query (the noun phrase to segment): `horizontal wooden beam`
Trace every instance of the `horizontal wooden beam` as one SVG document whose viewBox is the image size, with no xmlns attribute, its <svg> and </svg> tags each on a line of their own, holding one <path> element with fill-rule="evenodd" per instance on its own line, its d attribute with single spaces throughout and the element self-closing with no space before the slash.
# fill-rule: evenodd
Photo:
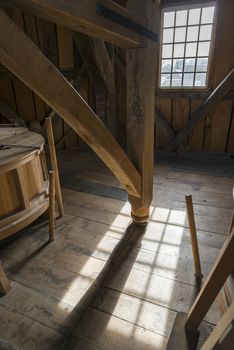
<svg viewBox="0 0 234 350">
<path fill-rule="evenodd" d="M 182 91 L 173 91 L 172 89 L 164 90 L 160 89 L 156 89 L 156 98 L 187 98 L 192 100 L 197 99 L 203 99 L 205 100 L 211 93 L 211 91 L 197 92 L 196 90 L 194 91 L 187 92 L 180 90 Z M 226 94 L 225 99 L 229 100 L 234 98 L 234 91 L 232 90 L 231 90 Z"/>
<path fill-rule="evenodd" d="M 140 198 L 141 190 L 141 176 L 122 149 L 118 144 L 104 125 L 88 105 L 78 93 L 56 68 L 29 38 L 17 26 L 6 14 L 3 10 L 0 10 L 0 31 L 2 34 L 0 37 L 0 62 L 3 64 L 23 81 L 34 91 L 64 119 L 68 125 L 82 137 L 104 162 L 119 180 L 129 193 Z"/>
<path fill-rule="evenodd" d="M 147 22 L 145 18 L 130 11 L 110 0 L 104 0 L 100 1 L 96 0 L 29 0 L 0 0 L 0 4 L 6 5 L 12 7 L 17 7 L 24 10 L 29 11 L 33 14 L 71 29 L 95 37 L 99 38 L 125 48 L 144 46 L 145 42 L 145 38 L 133 31 L 104 17 L 97 14 L 97 4 L 101 3 L 113 11 L 130 20 L 147 28 Z"/>
</svg>

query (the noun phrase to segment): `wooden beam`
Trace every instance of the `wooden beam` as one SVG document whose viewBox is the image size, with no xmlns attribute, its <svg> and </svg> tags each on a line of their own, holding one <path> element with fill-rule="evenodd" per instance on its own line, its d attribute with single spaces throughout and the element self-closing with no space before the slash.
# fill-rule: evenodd
<svg viewBox="0 0 234 350">
<path fill-rule="evenodd" d="M 171 143 L 174 139 L 176 135 L 175 131 L 172 128 L 169 122 L 158 108 L 156 108 L 155 115 L 155 121 L 156 127 L 158 127 L 160 129 L 167 141 L 167 142 Z"/>
<path fill-rule="evenodd" d="M 26 36 L 6 14 L 3 10 L 0 10 L 0 32 L 5 34 L 0 36 L 0 62 L 3 64 L 29 86 L 33 90 L 65 120 L 67 124 L 77 132 L 89 145 L 97 154 L 115 175 L 130 194 L 136 196 L 140 196 L 141 192 L 141 176 L 127 156 L 115 140 L 107 129 L 88 105 L 71 85 L 30 39 Z"/>
<path fill-rule="evenodd" d="M 176 136 L 176 134 L 175 132 L 168 121 L 162 113 L 158 108 L 156 108 L 155 113 L 155 122 L 156 128 L 160 128 L 159 129 L 162 133 L 166 141 L 169 143 L 173 142 Z M 179 148 L 180 151 L 185 151 L 185 149 L 184 145 L 180 145 Z M 172 152 L 172 148 L 168 150 Z"/>
<path fill-rule="evenodd" d="M 112 135 L 116 137 L 117 133 L 116 107 L 116 98 L 115 83 L 114 62 L 112 62 L 107 49 L 105 42 L 99 39 L 94 38 L 90 38 L 90 41 L 94 57 L 100 73 L 109 93 L 106 96 L 105 124 L 108 128 L 111 131 Z"/>
<path fill-rule="evenodd" d="M 157 46 L 155 42 L 148 40 L 147 48 L 131 49 L 127 51 L 127 112 L 128 124 L 127 128 L 128 146 L 128 151 L 130 158 L 134 163 L 137 168 L 142 175 L 142 179 L 141 198 L 139 199 L 130 196 L 130 200 L 132 207 L 132 216 L 135 222 L 144 223 L 148 220 L 149 209 L 152 198 L 153 178 L 154 152 L 154 130 L 155 108 L 155 88 L 156 78 L 157 56 Z M 160 12 L 158 0 L 153 2 L 150 0 L 143 2 L 139 0 L 135 0 L 133 3 L 134 8 L 142 9 L 142 14 L 147 16 L 149 23 L 149 27 L 152 31 L 157 32 L 159 21 L 159 14 Z"/>
<path fill-rule="evenodd" d="M 199 109 L 192 114 L 189 120 L 183 130 L 178 133 L 173 142 L 169 144 L 166 148 L 168 151 L 171 147 L 176 148 L 179 146 L 194 129 L 208 114 L 212 112 L 217 105 L 221 100 L 234 86 L 234 67 L 229 73 L 220 83 L 204 102 L 199 108 Z"/>
<path fill-rule="evenodd" d="M 105 124 L 111 132 L 114 137 L 117 133 L 116 111 L 115 88 L 115 81 L 114 66 L 110 59 L 108 51 L 105 42 L 99 39 L 94 38 L 90 38 L 84 34 L 78 33 L 74 37 L 76 45 L 78 48 L 83 61 L 86 67 L 91 81 L 93 86 L 94 86 L 97 99 L 96 100 L 96 111 L 101 120 L 106 122 Z M 100 107 L 104 107 L 104 109 L 100 110 L 99 106 Z"/>
<path fill-rule="evenodd" d="M 74 69 L 74 60 L 73 39 L 73 31 L 62 26 L 58 25 L 57 26 L 57 38 L 58 50 L 59 66 L 60 70 L 65 69 L 63 70 Z"/>
<path fill-rule="evenodd" d="M 222 349 L 230 349 L 233 347 L 234 341 L 234 301 L 222 317 L 215 328 L 201 348 L 201 350 Z"/>
<path fill-rule="evenodd" d="M 101 2 L 97 0 L 46 0 L 26 0 L 1 0 L 0 4 L 6 5 L 12 7 L 17 7 L 24 10 L 29 11 L 34 15 L 41 17 L 76 31 L 95 37 L 99 38 L 125 48 L 143 46 L 146 41 L 142 36 L 131 30 L 104 17 L 97 14 L 97 4 Z M 143 26 L 147 26 L 146 19 L 130 11 L 110 0 L 102 0 L 101 3 L 117 13 L 125 17 L 129 20 L 133 21 Z"/>
<path fill-rule="evenodd" d="M 23 120 L 11 109 L 6 105 L 6 103 L 1 100 L 0 101 L 0 113 L 9 123 L 14 124 L 17 126 L 21 126 L 25 124 Z"/>
<path fill-rule="evenodd" d="M 109 94 L 113 94 L 112 93 L 115 88 L 114 75 L 114 67 L 111 61 L 104 41 L 98 39 L 92 38 L 90 38 L 90 41 L 94 57 L 99 70 L 108 90 Z"/>
<path fill-rule="evenodd" d="M 74 37 L 74 41 L 76 46 L 77 47 L 82 58 L 84 64 L 88 73 L 89 77 L 94 88 L 101 92 L 105 92 L 107 91 L 107 87 L 106 87 L 99 70 L 95 59 L 93 53 L 89 37 L 81 33 L 75 33 Z"/>
<path fill-rule="evenodd" d="M 224 244 L 218 257 L 203 286 L 194 303 L 188 315 L 186 323 L 186 328 L 190 330 L 194 330 L 198 328 L 215 299 L 223 286 L 227 278 L 234 270 L 234 261 L 233 257 L 234 253 L 234 228 Z"/>
</svg>

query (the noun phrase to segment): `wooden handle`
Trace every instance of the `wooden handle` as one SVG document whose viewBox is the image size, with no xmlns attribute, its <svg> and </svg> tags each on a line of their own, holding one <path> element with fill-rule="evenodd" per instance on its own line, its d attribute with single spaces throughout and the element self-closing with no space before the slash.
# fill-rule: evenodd
<svg viewBox="0 0 234 350">
<path fill-rule="evenodd" d="M 54 236 L 55 218 L 55 173 L 54 171 L 50 171 L 49 174 L 49 240 L 52 241 L 56 238 Z"/>
<path fill-rule="evenodd" d="M 1 260 L 0 263 L 0 293 L 5 294 L 6 294 L 10 291 L 11 287 L 9 281 L 1 264 Z"/>
<path fill-rule="evenodd" d="M 198 245 L 196 228 L 195 221 L 193 206 L 192 197 L 191 195 L 189 196 L 185 196 L 186 203 L 187 209 L 187 214 L 188 218 L 190 235 L 191 239 L 192 246 L 193 258 L 195 270 L 195 274 L 196 278 L 201 280 L 203 276 L 201 270 L 199 251 Z"/>
<path fill-rule="evenodd" d="M 56 153 L 55 147 L 54 140 L 52 125 L 51 118 L 49 118 L 49 117 L 45 119 L 45 123 L 48 141 L 50 157 L 51 161 L 52 170 L 54 171 L 55 175 L 55 189 L 56 197 L 58 205 L 59 216 L 61 217 L 64 215 L 64 211 L 63 207 L 61 190 L 58 169 Z"/>
</svg>

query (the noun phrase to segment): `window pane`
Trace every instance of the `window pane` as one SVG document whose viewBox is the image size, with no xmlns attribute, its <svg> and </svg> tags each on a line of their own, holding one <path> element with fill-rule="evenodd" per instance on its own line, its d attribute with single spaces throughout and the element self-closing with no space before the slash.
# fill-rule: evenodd
<svg viewBox="0 0 234 350">
<path fill-rule="evenodd" d="M 208 58 L 198 58 L 197 60 L 197 64 L 196 71 L 206 72 L 207 71 L 208 63 Z"/>
<path fill-rule="evenodd" d="M 172 45 L 163 45 L 162 52 L 162 58 L 171 58 L 172 56 Z"/>
<path fill-rule="evenodd" d="M 161 71 L 166 73 L 167 72 L 171 72 L 171 68 L 172 60 L 162 60 L 162 64 Z"/>
<path fill-rule="evenodd" d="M 198 48 L 198 56 L 208 56 L 209 54 L 210 42 L 200 42 Z"/>
<path fill-rule="evenodd" d="M 198 39 L 198 28 L 200 27 L 196 26 L 191 26 L 193 27 L 188 27 L 187 34 L 187 41 L 197 41 Z"/>
<path fill-rule="evenodd" d="M 182 80 L 182 74 L 172 74 L 172 86 L 181 86 Z"/>
<path fill-rule="evenodd" d="M 183 82 L 183 86 L 191 86 L 191 87 L 193 86 L 194 74 L 192 73 L 185 73 L 184 76 Z"/>
<path fill-rule="evenodd" d="M 185 10 L 181 10 L 183 11 L 177 11 L 176 14 L 176 26 L 181 26 L 186 25 L 187 21 L 187 12 L 189 11 Z"/>
<path fill-rule="evenodd" d="M 182 72 L 183 68 L 183 64 L 184 60 L 182 59 L 174 59 L 173 62 L 173 72 Z"/>
<path fill-rule="evenodd" d="M 206 84 L 206 73 L 196 73 L 195 78 L 195 86 L 203 86 L 203 88 Z"/>
<path fill-rule="evenodd" d="M 200 36 L 199 40 L 211 40 L 212 29 L 212 25 L 204 25 L 200 27 Z"/>
<path fill-rule="evenodd" d="M 176 28 L 175 31 L 175 42 L 184 42 L 185 40 L 186 28 L 184 27 L 180 28 Z"/>
<path fill-rule="evenodd" d="M 184 49 L 185 45 L 183 44 L 175 44 L 174 47 L 174 53 L 173 57 L 183 57 L 184 55 Z"/>
<path fill-rule="evenodd" d="M 194 57 L 196 56 L 197 44 L 198 43 L 189 43 L 187 44 L 186 45 L 186 52 L 185 56 L 188 57 Z"/>
<path fill-rule="evenodd" d="M 193 60 L 193 58 L 191 59 L 185 59 L 185 63 L 184 70 L 186 72 L 194 72 L 195 68 L 195 57 Z"/>
<path fill-rule="evenodd" d="M 170 27 L 174 26 L 175 12 L 165 12 L 164 15 L 164 22 L 163 26 L 166 27 Z"/>
<path fill-rule="evenodd" d="M 193 9 L 189 10 L 189 17 L 188 24 L 191 25 L 199 24 L 200 16 L 201 9 Z"/>
<path fill-rule="evenodd" d="M 178 5 L 164 10 L 163 15 L 163 22 L 161 30 L 161 52 L 160 75 L 160 87 L 186 88 L 189 89 L 197 87 L 204 88 L 208 79 L 209 57 L 211 50 L 213 31 L 214 29 L 213 24 L 215 12 L 215 1 L 210 0 L 210 2 L 203 2 L 191 5 L 187 1 L 183 6 Z"/>
<path fill-rule="evenodd" d="M 170 86 L 170 82 L 171 76 L 170 74 L 161 74 L 161 80 L 160 85 L 163 86 Z"/>
<path fill-rule="evenodd" d="M 173 41 L 173 37 L 174 29 L 164 29 L 163 32 L 163 43 L 172 43 Z"/>
<path fill-rule="evenodd" d="M 205 7 L 207 8 L 203 8 L 202 13 L 201 22 L 202 24 L 207 23 L 211 23 L 213 22 L 214 12 L 214 7 Z"/>
</svg>

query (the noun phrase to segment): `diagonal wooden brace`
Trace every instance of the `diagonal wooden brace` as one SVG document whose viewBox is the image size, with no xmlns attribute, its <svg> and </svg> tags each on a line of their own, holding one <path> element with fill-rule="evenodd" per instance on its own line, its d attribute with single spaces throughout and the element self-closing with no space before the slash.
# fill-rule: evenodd
<svg viewBox="0 0 234 350">
<path fill-rule="evenodd" d="M 88 105 L 78 93 L 39 49 L 19 28 L 6 14 L 3 10 L 0 10 L 0 62 L 23 81 L 62 117 L 66 122 L 97 154 L 109 168 L 125 188 L 129 194 L 137 197 L 141 197 L 141 176 L 126 154 L 119 145 L 108 130 Z"/>
</svg>

